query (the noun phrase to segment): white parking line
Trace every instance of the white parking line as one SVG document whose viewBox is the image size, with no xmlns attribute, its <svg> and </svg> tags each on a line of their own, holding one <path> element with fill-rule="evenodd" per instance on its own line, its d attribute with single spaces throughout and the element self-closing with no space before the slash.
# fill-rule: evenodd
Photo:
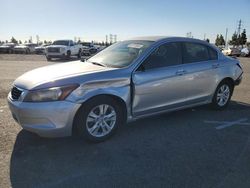
<svg viewBox="0 0 250 188">
<path fill-rule="evenodd" d="M 245 122 L 249 119 L 245 118 L 240 119 L 235 121 L 204 121 L 205 123 L 220 124 L 222 125 L 217 126 L 216 129 L 218 130 L 233 126 L 234 125 L 250 125 L 250 123 Z"/>
</svg>

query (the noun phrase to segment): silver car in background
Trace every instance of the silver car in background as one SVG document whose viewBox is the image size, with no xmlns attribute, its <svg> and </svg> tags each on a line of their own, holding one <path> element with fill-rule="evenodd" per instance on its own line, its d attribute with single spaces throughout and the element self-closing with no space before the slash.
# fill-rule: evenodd
<svg viewBox="0 0 250 188">
<path fill-rule="evenodd" d="M 146 37 L 137 38 L 117 43 L 107 48 L 84 62 L 79 61 L 54 65 L 36 69 L 26 73 L 15 80 L 11 91 L 8 96 L 8 104 L 14 118 L 24 129 L 34 132 L 41 136 L 51 137 L 66 136 L 76 133 L 88 140 L 99 142 L 104 140 L 111 136 L 123 123 L 156 114 L 187 108 L 200 105 L 209 104 L 216 109 L 222 109 L 227 106 L 233 93 L 234 87 L 241 82 L 243 72 L 240 63 L 237 59 L 224 56 L 218 49 L 206 42 L 195 39 L 176 37 Z"/>
</svg>

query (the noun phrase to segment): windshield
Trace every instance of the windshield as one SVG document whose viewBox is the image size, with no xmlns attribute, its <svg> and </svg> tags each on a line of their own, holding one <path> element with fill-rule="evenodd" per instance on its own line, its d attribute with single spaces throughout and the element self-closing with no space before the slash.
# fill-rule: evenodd
<svg viewBox="0 0 250 188">
<path fill-rule="evenodd" d="M 59 40 L 60 41 L 55 41 L 54 40 L 53 45 L 61 45 L 68 46 L 69 42 L 69 41 Z"/>
<path fill-rule="evenodd" d="M 87 43 L 82 43 L 81 42 L 82 46 L 91 47 L 92 45 L 93 44 L 89 43 L 85 42 Z"/>
<path fill-rule="evenodd" d="M 87 62 L 99 64 L 101 64 L 108 67 L 113 67 L 120 68 L 125 67 L 129 65 L 153 43 L 152 41 L 140 41 L 130 40 L 132 41 L 127 41 L 119 42 L 107 48 L 89 59 L 88 60 Z"/>
</svg>

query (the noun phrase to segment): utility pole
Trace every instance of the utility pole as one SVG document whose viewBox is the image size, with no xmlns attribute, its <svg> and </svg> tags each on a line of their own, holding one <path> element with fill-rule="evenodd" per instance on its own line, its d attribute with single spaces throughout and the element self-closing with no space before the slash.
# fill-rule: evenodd
<svg viewBox="0 0 250 188">
<path fill-rule="evenodd" d="M 242 20 L 240 19 L 238 24 L 237 31 L 237 35 L 240 36 L 242 24 Z"/>
<path fill-rule="evenodd" d="M 117 35 L 115 33 L 114 38 L 114 43 L 118 42 L 117 41 Z"/>
<path fill-rule="evenodd" d="M 39 44 L 39 35 L 36 35 L 37 44 Z"/>
<path fill-rule="evenodd" d="M 114 43 L 113 42 L 113 36 L 114 35 L 110 34 L 110 44 Z"/>
<path fill-rule="evenodd" d="M 204 35 L 204 40 L 206 40 L 206 32 Z"/>
<path fill-rule="evenodd" d="M 106 45 L 108 42 L 108 35 L 106 35 Z"/>
<path fill-rule="evenodd" d="M 189 32 L 185 35 L 189 38 L 193 38 L 192 33 L 193 32 Z"/>
<path fill-rule="evenodd" d="M 30 36 L 29 43 L 32 43 L 33 42 L 32 37 L 33 36 Z"/>
<path fill-rule="evenodd" d="M 228 29 L 229 28 L 226 28 L 225 41 L 225 46 L 227 50 L 228 44 L 227 39 Z"/>
</svg>

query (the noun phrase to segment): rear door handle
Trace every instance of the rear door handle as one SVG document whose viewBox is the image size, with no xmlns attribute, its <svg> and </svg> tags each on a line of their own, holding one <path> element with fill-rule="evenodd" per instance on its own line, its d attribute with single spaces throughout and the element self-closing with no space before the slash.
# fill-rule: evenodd
<svg viewBox="0 0 250 188">
<path fill-rule="evenodd" d="M 182 75 L 186 73 L 186 71 L 184 70 L 178 70 L 176 73 L 176 75 Z"/>
<path fill-rule="evenodd" d="M 219 64 L 217 63 L 213 64 L 212 63 L 212 68 L 218 68 L 219 66 Z"/>
</svg>

